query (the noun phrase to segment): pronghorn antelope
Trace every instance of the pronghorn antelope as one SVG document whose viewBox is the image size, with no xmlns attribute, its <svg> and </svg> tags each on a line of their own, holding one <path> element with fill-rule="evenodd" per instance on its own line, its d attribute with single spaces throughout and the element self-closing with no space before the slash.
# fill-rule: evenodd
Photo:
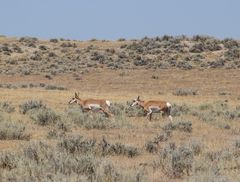
<svg viewBox="0 0 240 182">
<path fill-rule="evenodd" d="M 147 112 L 147 116 L 149 116 L 150 121 L 152 117 L 152 113 L 158 113 L 163 112 L 163 116 L 165 116 L 167 115 L 172 122 L 172 116 L 170 114 L 171 108 L 171 104 L 169 102 L 163 101 L 157 101 L 153 100 L 149 101 L 144 101 L 140 100 L 140 96 L 138 96 L 136 100 L 135 98 L 130 106 L 131 107 L 137 105 L 141 106 L 144 110 L 145 111 Z"/>
<path fill-rule="evenodd" d="M 108 117 L 113 115 L 109 112 L 110 103 L 111 105 L 110 101 L 102 99 L 88 99 L 84 100 L 80 98 L 79 97 L 77 93 L 75 93 L 75 97 L 70 100 L 69 103 L 70 104 L 76 103 L 80 105 L 83 111 L 88 111 L 92 110 L 92 111 L 96 110 L 99 111 L 103 111 Z"/>
</svg>

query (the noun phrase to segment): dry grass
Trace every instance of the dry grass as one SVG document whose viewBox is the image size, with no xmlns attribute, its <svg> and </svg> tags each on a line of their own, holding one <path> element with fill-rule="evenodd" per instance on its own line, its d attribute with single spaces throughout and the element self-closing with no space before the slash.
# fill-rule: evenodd
<svg viewBox="0 0 240 182">
<path fill-rule="evenodd" d="M 186 180 L 195 181 L 199 175 L 198 181 L 210 181 L 214 179 L 226 179 L 230 181 L 239 177 L 239 156 L 238 149 L 234 148 L 236 140 L 239 141 L 240 127 L 240 118 L 228 119 L 221 116 L 214 116 L 216 121 L 205 121 L 196 114 L 205 114 L 206 117 L 211 117 L 211 111 L 220 112 L 224 110 L 224 107 L 216 109 L 217 103 L 228 104 L 227 111 L 234 111 L 237 106 L 239 107 L 239 93 L 240 77 L 239 70 L 228 70 L 224 69 L 206 70 L 201 70 L 195 69 L 186 71 L 174 69 L 160 70 L 154 70 L 154 76 L 159 79 L 152 79 L 153 70 L 112 70 L 99 68 L 95 69 L 91 68 L 87 73 L 81 74 L 81 80 L 76 80 L 73 74 L 58 74 L 49 80 L 44 74 L 34 75 L 0 75 L 2 84 L 11 84 L 15 85 L 28 83 L 62 86 L 69 90 L 46 90 L 39 88 L 18 88 L 14 89 L 0 88 L 0 103 L 8 102 L 16 110 L 10 113 L 2 111 L 0 116 L 15 122 L 20 122 L 24 121 L 27 133 L 30 133 L 30 141 L 14 140 L 0 140 L 0 151 L 13 151 L 19 148 L 24 144 L 29 144 L 33 140 L 41 141 L 46 140 L 46 143 L 55 146 L 59 141 L 64 139 L 73 135 L 80 135 L 90 140 L 94 140 L 99 144 L 104 137 L 111 144 L 123 144 L 119 146 L 132 146 L 137 148 L 141 152 L 136 156 L 132 158 L 122 155 L 107 155 L 106 159 L 110 161 L 118 171 L 128 171 L 132 174 L 138 174 L 144 180 L 146 175 L 150 181 L 170 181 L 168 180 L 177 181 Z M 82 98 L 104 98 L 116 103 L 126 104 L 126 102 L 135 98 L 139 95 L 144 99 L 148 100 L 153 99 L 166 100 L 177 106 L 185 104 L 189 108 L 189 112 L 180 114 L 174 118 L 173 123 L 177 123 L 181 121 L 191 121 L 192 132 L 185 132 L 180 129 L 172 130 L 168 140 L 157 143 L 157 153 L 150 153 L 145 150 L 146 142 L 151 141 L 157 136 L 161 136 L 165 131 L 162 129 L 170 122 L 156 114 L 154 116 L 154 120 L 150 122 L 144 117 L 126 117 L 126 122 L 130 125 L 118 125 L 118 127 L 111 127 L 87 128 L 78 126 L 68 118 L 66 114 L 69 109 L 68 101 L 73 95 L 76 90 Z M 41 126 L 35 123 L 28 114 L 24 115 L 19 110 L 19 105 L 31 100 L 42 101 L 49 108 L 56 112 L 60 118 L 54 124 Z M 174 166 L 169 166 L 172 156 L 177 155 L 182 155 L 181 145 L 191 151 L 193 146 L 198 152 L 194 153 L 191 169 L 188 176 L 186 171 L 180 171 L 181 175 L 174 178 L 170 175 L 174 174 Z M 197 90 L 199 94 L 195 95 L 180 96 L 173 95 L 174 91 L 183 88 Z M 92 41 L 90 43 L 103 48 L 110 48 L 127 42 L 113 42 Z M 164 149 L 167 157 L 162 164 L 158 162 L 164 158 L 158 153 Z M 212 161 L 208 159 L 209 153 L 216 156 L 220 159 Z M 171 168 L 171 174 L 166 173 L 162 169 L 163 165 Z M 177 148 L 173 150 L 168 150 L 168 144 L 175 143 Z M 79 42 L 79 46 L 88 47 L 90 42 Z M 118 122 L 118 119 L 111 118 L 109 122 Z M 132 179 L 133 176 L 124 174 L 125 178 Z M 229 125 L 230 129 L 224 128 L 225 124 Z M 56 137 L 49 137 L 49 132 L 54 136 Z M 223 153 L 229 156 L 230 157 L 224 157 Z M 222 92 L 231 94 L 218 94 Z M 124 113 L 121 113 L 123 118 L 125 118 Z M 4 37 L 0 39 L 4 43 Z M 12 42 L 9 39 L 5 42 Z M 91 117 L 91 113 L 86 115 Z M 227 153 L 227 148 L 231 151 Z M 55 43 L 49 43 L 50 46 Z M 90 118 L 87 122 L 91 122 Z"/>
<path fill-rule="evenodd" d="M 197 111 L 204 112 L 212 107 L 203 105 L 205 104 L 214 105 L 215 101 L 223 102 L 228 99 L 227 103 L 231 109 L 238 106 L 238 92 L 239 74 L 235 71 L 229 72 L 225 70 L 197 71 L 199 70 L 187 71 L 181 71 L 173 70 L 154 72 L 163 79 L 155 80 L 151 79 L 150 72 L 142 70 L 128 72 L 128 75 L 124 77 L 118 76 L 120 72 L 116 71 L 102 70 L 96 70 L 84 75 L 81 81 L 74 80 L 70 75 L 57 76 L 52 80 L 48 80 L 41 76 L 25 76 L 21 77 L 9 76 L 1 76 L 3 83 L 15 83 L 20 82 L 24 83 L 35 82 L 40 82 L 48 84 L 60 84 L 70 89 L 68 90 L 59 91 L 57 90 L 49 91 L 36 88 L 1 89 L 0 100 L 10 102 L 12 106 L 16 108 L 16 111 L 12 113 L 5 113 L 5 115 L 10 116 L 12 120 L 22 119 L 29 125 L 28 130 L 31 134 L 31 140 L 41 140 L 46 139 L 51 128 L 56 126 L 47 127 L 43 127 L 34 124 L 30 117 L 21 114 L 18 109 L 20 104 L 30 100 L 40 100 L 49 107 L 60 113 L 64 113 L 69 107 L 67 103 L 75 91 L 78 91 L 83 98 L 88 98 L 90 97 L 99 98 L 103 97 L 117 103 L 125 103 L 140 94 L 145 99 L 165 99 L 172 103 L 181 104 L 185 103 L 193 112 L 197 107 Z M 138 118 L 134 117 L 128 118 L 131 127 L 107 129 L 87 129 L 80 127 L 71 127 L 71 132 L 63 132 L 60 137 L 71 134 L 80 134 L 85 137 L 97 140 L 99 143 L 104 136 L 111 143 L 119 143 L 139 148 L 144 152 L 132 159 L 122 156 L 108 156 L 109 160 L 117 164 L 118 168 L 126 167 L 130 170 L 139 166 L 146 165 L 145 169 L 148 175 L 153 181 L 157 181 L 157 175 L 168 181 L 169 176 L 158 170 L 154 171 L 151 166 L 156 159 L 156 154 L 151 154 L 145 151 L 145 147 L 146 141 L 150 141 L 159 134 L 163 127 L 170 122 L 155 115 L 155 121 L 149 122 L 146 118 L 142 117 Z M 191 141 L 200 141 L 203 148 L 203 153 L 223 150 L 233 145 L 238 135 L 237 130 L 240 126 L 237 120 L 228 122 L 231 128 L 229 131 L 217 125 L 202 121 L 190 113 L 183 114 L 174 118 L 174 122 L 183 121 L 191 121 L 192 125 L 192 132 L 188 133 L 176 130 L 172 131 L 170 139 L 166 142 L 161 142 L 159 147 L 162 148 L 167 144 L 173 142 L 178 146 L 182 144 L 187 144 Z M 199 94 L 191 96 L 176 96 L 171 93 L 177 88 L 192 88 L 199 90 Z M 1 150 L 12 150 L 27 141 L 2 141 L 0 142 Z M 221 170 L 225 177 L 233 175 L 231 169 L 227 174 L 225 170 Z M 219 95 L 218 91 L 224 91 L 232 93 L 230 95 Z M 191 180 L 196 173 L 190 172 Z M 102 83 L 98 84 L 99 77 L 101 77 Z M 187 178 L 184 171 L 183 174 L 184 178 Z M 53 138 L 48 140 L 51 141 L 57 140 Z M 61 131 L 57 127 L 55 131 Z M 199 154 L 203 157 L 206 154 Z M 215 75 L 215 77 L 209 77 L 211 75 Z"/>
</svg>

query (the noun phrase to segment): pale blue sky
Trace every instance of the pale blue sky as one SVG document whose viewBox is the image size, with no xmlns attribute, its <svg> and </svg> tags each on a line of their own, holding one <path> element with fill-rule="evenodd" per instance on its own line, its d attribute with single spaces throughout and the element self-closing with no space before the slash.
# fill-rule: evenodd
<svg viewBox="0 0 240 182">
<path fill-rule="evenodd" d="M 42 38 L 65 38 L 83 40 L 95 38 L 100 39 L 108 39 L 112 40 L 120 38 L 125 38 L 129 39 L 136 38 L 141 38 L 145 36 L 152 37 L 166 35 L 186 35 L 190 36 L 198 34 L 204 35 L 208 35 L 220 38 L 224 38 L 228 37 L 240 39 L 240 0 L 117 0 L 26 0 L 0 0 L 0 34 L 11 36 L 32 36 Z"/>
</svg>

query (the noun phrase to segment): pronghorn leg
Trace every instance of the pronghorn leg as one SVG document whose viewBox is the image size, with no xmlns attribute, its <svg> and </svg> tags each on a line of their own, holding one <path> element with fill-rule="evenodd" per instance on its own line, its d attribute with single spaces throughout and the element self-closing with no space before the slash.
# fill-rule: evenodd
<svg viewBox="0 0 240 182">
<path fill-rule="evenodd" d="M 162 115 L 164 119 L 167 115 L 170 120 L 171 122 L 172 120 L 172 115 L 171 117 L 170 113 L 163 112 L 163 115 Z"/>
<path fill-rule="evenodd" d="M 150 122 L 152 118 L 152 112 L 149 117 Z"/>
<path fill-rule="evenodd" d="M 92 110 L 88 108 L 87 108 L 83 108 L 82 111 L 84 112 L 88 112 Z"/>
<path fill-rule="evenodd" d="M 162 111 L 162 117 L 165 118 L 167 114 L 165 113 L 167 112 Z"/>
<path fill-rule="evenodd" d="M 99 109 L 103 112 L 104 112 L 104 114 L 108 117 L 112 116 L 112 114 L 104 109 L 102 108 Z"/>
<path fill-rule="evenodd" d="M 105 110 L 102 111 L 108 116 L 106 117 L 111 117 L 113 115 L 111 113 Z"/>
<path fill-rule="evenodd" d="M 147 114 L 148 117 L 149 115 L 149 119 L 151 122 L 152 114 L 152 110 L 150 108 L 149 111 Z"/>
<path fill-rule="evenodd" d="M 171 114 L 171 107 L 168 107 L 167 112 L 166 113 L 170 120 L 171 122 L 173 120 Z"/>
<path fill-rule="evenodd" d="M 174 120 L 173 119 L 171 115 L 171 109 L 172 107 L 170 103 L 167 103 L 167 113 L 166 111 L 168 118 L 169 116 L 170 121 Z"/>
</svg>

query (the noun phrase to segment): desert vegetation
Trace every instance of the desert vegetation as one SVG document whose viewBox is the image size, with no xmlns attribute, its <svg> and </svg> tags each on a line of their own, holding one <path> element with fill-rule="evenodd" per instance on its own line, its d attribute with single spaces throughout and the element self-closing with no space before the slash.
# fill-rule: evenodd
<svg viewBox="0 0 240 182">
<path fill-rule="evenodd" d="M 216 151 L 211 151 L 208 147 L 209 143 L 204 142 L 204 137 L 197 137 L 193 134 L 197 130 L 195 126 L 207 123 L 207 127 L 212 126 L 217 130 L 224 130 L 232 136 L 236 132 L 240 132 L 230 126 L 240 121 L 239 107 L 233 109 L 224 103 L 220 103 L 206 104 L 197 106 L 173 104 L 175 109 L 172 114 L 175 117 L 173 122 L 167 121 L 156 113 L 153 121 L 148 125 L 143 124 L 149 121 L 138 114 L 141 111 L 132 111 L 131 116 L 125 111 L 129 108 L 127 104 L 114 104 L 112 110 L 115 115 L 115 118 L 108 118 L 102 113 L 82 112 L 78 106 L 70 106 L 64 111 L 58 113 L 41 101 L 32 100 L 26 101 L 19 105 L 19 111 L 15 110 L 10 113 L 6 110 L 1 111 L 1 118 L 0 122 L 1 126 L 0 137 L 1 141 L 8 140 L 19 140 L 28 141 L 21 150 L 7 152 L 4 150 L 0 152 L 0 159 L 1 177 L 5 180 L 38 180 L 43 179 L 56 181 L 61 177 L 62 179 L 98 181 L 123 181 L 127 180 L 134 181 L 143 181 L 153 179 L 153 174 L 157 173 L 166 176 L 163 178 L 172 180 L 179 179 L 187 179 L 194 182 L 201 175 L 200 181 L 220 179 L 232 180 L 233 179 L 230 175 L 235 175 L 239 168 L 239 158 L 240 154 L 239 141 L 237 138 L 231 143 L 229 148 L 226 147 Z M 119 133 L 118 136 L 103 133 L 118 130 L 136 131 L 141 130 L 144 125 L 145 131 L 149 130 L 156 134 L 150 138 L 146 133 L 140 143 L 127 144 L 125 140 L 120 140 L 125 135 Z M 149 156 L 143 161 L 135 166 L 136 167 L 127 169 L 112 162 L 117 156 L 121 158 L 125 161 L 137 161 L 139 157 Z M 22 115 L 27 117 L 27 122 L 12 120 L 8 120 L 8 115 L 13 112 L 16 115 Z M 39 139 L 34 139 L 33 131 L 31 131 L 34 127 L 38 128 L 43 126 L 44 134 Z M 93 132 L 97 130 L 101 133 L 99 137 L 92 137 L 86 134 L 81 135 L 81 132 Z M 183 136 L 181 143 L 176 142 L 178 135 Z M 183 121 L 182 118 L 192 118 L 193 121 Z M 133 120 L 140 120 L 140 124 L 132 123 Z M 210 116 L 210 121 L 204 118 Z M 221 111 L 224 106 L 225 112 Z M 136 110 L 141 110 L 141 108 L 136 108 Z M 155 128 L 158 128 L 155 133 Z"/>
<path fill-rule="evenodd" d="M 17 74 L 24 75 L 37 74 L 44 73 L 50 80 L 55 74 L 68 73 L 76 73 L 80 68 L 82 72 L 92 68 L 127 69 L 165 69 L 174 68 L 186 70 L 197 68 L 206 69 L 222 68 L 233 69 L 239 69 L 240 47 L 239 41 L 231 39 L 227 39 L 220 40 L 212 37 L 196 35 L 190 38 L 185 36 L 171 37 L 173 36 L 167 36 L 151 38 L 146 37 L 139 40 L 127 40 L 123 39 L 113 42 L 97 40 L 86 42 L 61 39 L 52 39 L 44 41 L 29 37 L 13 38 L 1 37 L 0 43 L 1 73 L 11 75 Z M 25 67 L 21 65 L 28 65 Z"/>
<path fill-rule="evenodd" d="M 107 41 L 94 39 L 87 41 L 80 41 L 61 39 L 40 40 L 32 37 L 11 38 L 0 36 L 0 177 L 1 181 L 139 181 L 237 181 L 240 177 L 240 105 L 239 82 L 240 78 L 239 69 L 240 61 L 239 57 L 240 45 L 239 40 L 227 39 L 221 40 L 206 36 L 198 36 L 191 37 L 181 36 L 175 37 L 167 36 L 134 40 L 128 40 L 121 38 L 116 41 Z M 146 118 L 146 114 L 141 107 L 129 107 L 131 102 L 139 95 L 145 100 L 166 100 L 172 104 L 171 114 L 174 120 L 162 117 L 162 113 L 154 113 L 151 121 Z M 114 117 L 108 117 L 102 112 L 90 111 L 85 113 L 78 104 L 67 104 L 74 92 L 78 92 L 81 98 L 107 99 L 111 101 L 110 111 Z"/>
</svg>

